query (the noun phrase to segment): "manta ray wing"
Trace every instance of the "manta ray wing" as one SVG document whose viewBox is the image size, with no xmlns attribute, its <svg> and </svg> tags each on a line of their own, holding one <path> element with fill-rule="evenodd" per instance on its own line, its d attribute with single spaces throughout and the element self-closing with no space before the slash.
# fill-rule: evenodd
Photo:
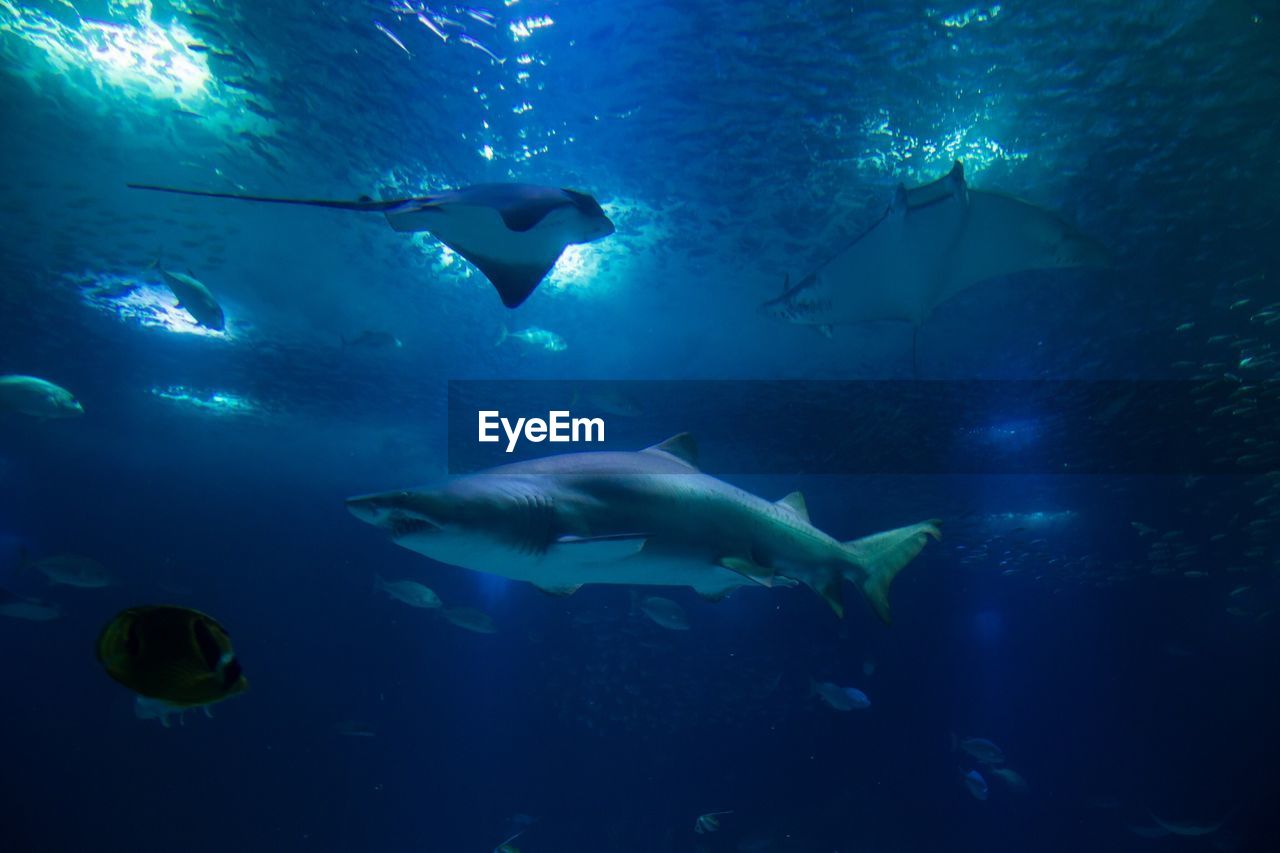
<svg viewBox="0 0 1280 853">
<path fill-rule="evenodd" d="M 1005 195 L 969 189 L 965 183 L 962 168 L 958 162 L 946 177 L 913 189 L 899 188 L 892 204 L 872 226 L 792 289 L 765 304 L 765 310 L 789 321 L 821 326 L 895 319 L 921 325 L 937 306 L 982 281 L 1025 271 L 1074 267 L 1107 266 L 1107 252 L 1051 212 Z"/>
<path fill-rule="evenodd" d="M 531 185 L 480 185 L 434 195 L 377 201 L 367 198 L 352 200 L 312 199 L 201 191 L 146 184 L 128 184 L 130 188 L 202 197 L 383 213 L 392 229 L 403 233 L 428 232 L 477 268 L 494 286 L 506 307 L 515 308 L 524 302 L 556 263 L 569 241 L 547 224 L 547 215 L 557 209 L 574 205 L 572 199 L 562 191 Z"/>
<path fill-rule="evenodd" d="M 563 247 L 550 257 L 526 262 L 487 255 L 485 247 L 469 247 L 444 240 L 440 241 L 471 263 L 492 283 L 506 308 L 515 308 L 522 304 L 537 287 L 554 266 L 562 251 Z"/>
</svg>

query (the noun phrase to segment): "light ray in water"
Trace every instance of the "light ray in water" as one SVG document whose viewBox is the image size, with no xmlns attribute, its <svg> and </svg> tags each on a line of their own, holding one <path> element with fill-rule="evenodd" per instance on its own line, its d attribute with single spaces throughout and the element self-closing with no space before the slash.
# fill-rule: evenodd
<svg viewBox="0 0 1280 853">
<path fill-rule="evenodd" d="M 262 414 L 264 410 L 260 405 L 246 397 L 224 391 L 204 391 L 177 385 L 176 386 L 154 387 L 149 390 L 151 394 L 160 398 L 203 413 L 218 415 L 247 415 Z"/>
<path fill-rule="evenodd" d="M 199 40 L 177 22 L 162 24 L 152 19 L 152 2 L 127 3 L 117 0 L 108 4 L 106 20 L 82 18 L 76 10 L 74 23 L 67 23 L 58 16 L 30 6 L 3 4 L 0 8 L 0 31 L 5 41 L 15 36 L 43 52 L 49 65 L 60 73 L 79 68 L 88 70 L 98 84 L 131 91 L 143 91 L 155 98 L 164 98 L 187 104 L 205 94 L 213 77 L 205 57 L 185 47 Z"/>
</svg>

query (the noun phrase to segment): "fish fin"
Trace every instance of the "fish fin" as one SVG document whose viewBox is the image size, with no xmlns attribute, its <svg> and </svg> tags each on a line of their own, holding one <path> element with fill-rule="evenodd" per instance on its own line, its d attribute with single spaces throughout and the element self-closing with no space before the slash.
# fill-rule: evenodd
<svg viewBox="0 0 1280 853">
<path fill-rule="evenodd" d="M 925 546 L 930 538 L 940 540 L 939 520 L 936 519 L 876 534 L 843 543 L 846 552 L 858 569 L 860 576 L 849 576 L 850 581 L 859 582 L 866 598 L 877 615 L 887 624 L 891 622 L 888 594 L 890 585 L 896 574 L 912 560 Z"/>
<path fill-rule="evenodd" d="M 735 572 L 765 587 L 772 587 L 774 583 L 775 570 L 762 566 L 747 558 L 733 557 L 722 557 L 717 563 L 722 567 Z"/>
<path fill-rule="evenodd" d="M 833 339 L 833 327 L 829 324 L 820 324 L 812 326 L 814 330 L 825 338 L 829 340 Z"/>
<path fill-rule="evenodd" d="M 843 578 L 839 572 L 832 572 L 828 578 L 819 585 L 815 585 L 814 588 L 830 606 L 838 618 L 843 618 L 844 612 L 842 585 Z"/>
<path fill-rule="evenodd" d="M 775 505 L 786 508 L 806 522 L 809 522 L 810 518 L 803 495 L 798 491 L 794 491 L 775 502 Z"/>
<path fill-rule="evenodd" d="M 509 332 L 505 325 L 501 325 L 498 338 L 494 345 L 496 347 L 502 345 L 509 336 Z"/>
<path fill-rule="evenodd" d="M 582 583 L 574 584 L 546 585 L 535 582 L 531 582 L 533 586 L 543 593 L 556 597 L 567 597 L 573 594 L 584 585 Z"/>
<path fill-rule="evenodd" d="M 908 192 L 904 184 L 899 183 L 896 189 L 894 197 L 890 209 L 890 216 L 896 219 L 900 220 L 905 217 L 910 207 Z"/>
<path fill-rule="evenodd" d="M 321 207 L 364 212 L 388 212 L 409 204 L 417 202 L 429 203 L 435 200 L 431 198 L 408 198 L 380 201 L 375 201 L 366 195 L 357 200 L 306 199 L 302 198 L 257 196 L 244 194 L 202 191 L 147 184 L 128 183 L 128 188 L 202 197 L 228 199 L 266 203 Z"/>
<path fill-rule="evenodd" d="M 963 203 L 967 203 L 968 197 L 963 165 L 960 160 L 956 160 L 947 176 L 947 181 L 955 198 Z"/>
<path fill-rule="evenodd" d="M 696 442 L 691 433 L 682 432 L 658 444 L 646 448 L 640 452 L 660 453 L 684 463 L 696 470 L 698 453 Z"/>
<path fill-rule="evenodd" d="M 207 718 L 212 719 L 214 716 L 211 709 L 210 705 L 203 705 L 202 709 Z"/>
<path fill-rule="evenodd" d="M 170 728 L 169 715 L 167 712 L 161 712 L 159 715 L 160 722 L 164 728 Z"/>
<path fill-rule="evenodd" d="M 562 536 L 553 545 L 560 556 L 568 557 L 572 562 L 587 563 L 613 562 L 638 554 L 648 538 L 642 534 L 619 534 L 594 537 Z"/>
<path fill-rule="evenodd" d="M 517 308 L 529 297 L 555 265 L 563 251 L 563 247 L 552 257 L 528 264 L 512 264 L 482 254 L 475 250 L 465 250 L 457 246 L 445 243 L 452 249 L 477 268 L 494 287 L 507 308 Z"/>
</svg>

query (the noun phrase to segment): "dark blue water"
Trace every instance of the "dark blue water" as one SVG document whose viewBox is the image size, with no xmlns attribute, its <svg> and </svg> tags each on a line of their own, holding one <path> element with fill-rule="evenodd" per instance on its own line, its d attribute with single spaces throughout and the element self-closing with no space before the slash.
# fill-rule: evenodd
<svg viewBox="0 0 1280 853">
<path fill-rule="evenodd" d="M 1276 223 L 1280 184 L 1280 6 L 1273 2 L 1106 3 L 520 2 L 423 9 L 446 40 L 390 2 L 0 3 L 0 374 L 36 374 L 74 391 L 87 414 L 64 422 L 0 411 L 0 587 L 59 607 L 47 623 L 0 616 L 6 681 L 0 709 L 0 850 L 488 851 L 522 814 L 537 818 L 514 843 L 522 851 L 1271 850 L 1279 712 L 1280 497 L 1272 426 L 1257 416 L 1280 390 Z M 706 471 L 769 499 L 802 490 L 815 526 L 845 540 L 936 516 L 945 531 L 894 582 L 892 627 L 880 623 L 849 586 L 842 621 L 809 589 L 743 589 L 715 605 L 682 588 L 645 588 L 682 606 L 691 630 L 668 632 L 633 609 L 626 587 L 588 586 L 566 599 L 401 550 L 346 512 L 345 497 L 433 481 L 451 468 L 448 382 L 463 380 L 1172 380 L 1188 394 L 1246 402 L 1183 436 L 1203 448 L 1126 474 L 994 473 L 970 462 L 992 451 L 1052 458 L 1061 423 L 1003 411 L 924 469 L 876 465 L 889 451 L 857 443 L 890 417 L 898 436 L 936 435 L 943 412 L 851 409 L 847 442 L 828 424 L 796 422 L 779 438 L 739 406 L 697 420 Z M 988 282 L 941 304 L 920 330 L 914 369 L 907 323 L 837 326 L 831 339 L 756 311 L 876 220 L 896 188 L 937 179 L 959 158 L 972 188 L 1010 193 L 1062 216 L 1110 250 L 1112 268 L 1028 273 Z M 523 308 L 508 312 L 484 279 L 426 235 L 395 234 L 379 216 L 159 196 L 126 189 L 128 181 L 299 197 L 392 197 L 508 180 L 582 188 L 601 200 L 618 233 L 568 252 Z M 161 600 L 209 612 L 229 628 L 251 689 L 169 728 L 135 717 L 130 693 L 100 671 L 93 640 L 118 609 Z M 475 634 L 373 591 L 374 574 L 428 584 L 446 602 L 488 612 L 498 632 Z M 223 335 L 196 329 L 148 267 L 156 261 L 204 280 L 229 316 Z M 117 582 L 101 590 L 52 585 L 18 564 L 29 555 L 85 554 L 105 564 Z M 657 405 L 620 425 L 635 450 L 682 428 L 679 409 Z M 1019 792 L 953 745 L 953 735 L 994 740 L 1028 787 Z M 858 687 L 872 708 L 841 714 L 810 693 L 811 679 Z M 1125 412 L 1127 446 L 1173 430 L 1154 413 Z M 549 329 L 568 345 L 561 352 L 499 339 L 501 329 Z M 377 349 L 342 345 L 364 329 L 391 333 L 403 346 Z M 961 779 L 975 767 L 988 776 L 989 798 L 975 799 Z M 725 810 L 718 833 L 693 832 L 699 814 Z M 343 734 L 353 720 L 374 736 Z"/>
</svg>

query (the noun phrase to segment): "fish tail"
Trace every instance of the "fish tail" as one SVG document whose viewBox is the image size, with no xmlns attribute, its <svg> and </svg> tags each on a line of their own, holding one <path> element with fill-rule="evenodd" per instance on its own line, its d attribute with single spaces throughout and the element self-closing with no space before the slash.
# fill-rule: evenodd
<svg viewBox="0 0 1280 853">
<path fill-rule="evenodd" d="M 376 201 L 366 196 L 355 200 L 315 199 L 288 197 L 260 196 L 246 194 L 203 191 L 147 184 L 129 183 L 127 188 L 200 197 L 239 200 L 262 203 L 308 206 L 363 212 L 385 212 L 390 211 L 413 199 L 396 199 Z"/>
<path fill-rule="evenodd" d="M 499 336 L 494 345 L 496 347 L 502 345 L 509 336 L 509 333 L 505 325 L 500 325 L 499 332 Z"/>
<path fill-rule="evenodd" d="M 930 537 L 936 540 L 940 539 L 939 520 L 935 519 L 842 543 L 853 568 L 845 570 L 845 577 L 859 585 L 872 608 L 886 625 L 891 622 L 888 594 L 893 579 L 926 545 Z"/>
</svg>

